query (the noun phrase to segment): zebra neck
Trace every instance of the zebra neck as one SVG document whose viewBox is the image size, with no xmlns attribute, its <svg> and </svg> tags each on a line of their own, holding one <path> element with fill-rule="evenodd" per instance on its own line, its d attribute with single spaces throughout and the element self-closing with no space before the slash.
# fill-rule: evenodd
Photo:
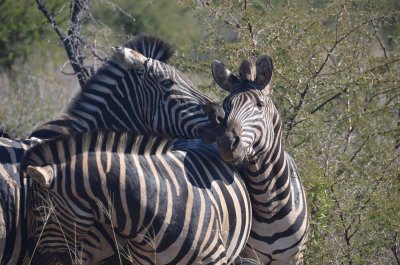
<svg viewBox="0 0 400 265">
<path fill-rule="evenodd" d="M 273 216 L 280 211 L 289 212 L 293 208 L 291 186 L 292 185 L 291 176 L 292 172 L 290 163 L 288 163 L 287 155 L 284 150 L 282 142 L 278 141 L 272 152 L 259 156 L 256 160 L 246 163 L 244 170 L 250 196 L 251 197 L 253 210 L 255 214 L 263 218 L 268 218 Z"/>
<path fill-rule="evenodd" d="M 140 84 L 131 84 L 134 88 L 121 84 L 122 80 L 117 83 L 117 80 L 104 79 L 101 84 L 95 82 L 96 80 L 92 81 L 74 100 L 72 104 L 67 108 L 66 113 L 69 118 L 72 130 L 79 132 L 101 128 L 125 130 L 129 130 L 136 133 L 147 133 L 146 124 L 143 123 L 144 117 L 142 111 L 143 101 L 144 101 L 142 93 L 139 92 L 140 88 Z"/>
<path fill-rule="evenodd" d="M 143 134 L 148 133 L 147 125 L 144 122 L 145 118 L 143 109 L 145 104 L 154 104 L 147 99 L 139 80 L 135 73 L 129 73 L 114 63 L 110 63 L 99 70 L 95 77 L 87 83 L 83 90 L 78 93 L 67 108 L 67 110 L 57 119 L 40 126 L 33 131 L 30 136 L 42 139 L 52 138 L 63 135 L 102 128 L 123 130 L 124 129 Z"/>
</svg>

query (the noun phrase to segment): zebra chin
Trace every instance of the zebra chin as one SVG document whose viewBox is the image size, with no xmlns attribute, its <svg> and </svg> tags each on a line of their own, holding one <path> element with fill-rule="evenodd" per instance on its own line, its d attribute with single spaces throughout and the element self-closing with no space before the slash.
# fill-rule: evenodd
<svg viewBox="0 0 400 265">
<path fill-rule="evenodd" d="M 233 165 L 238 166 L 242 164 L 244 160 L 245 156 L 243 151 L 241 154 L 237 154 L 230 152 L 224 152 L 221 148 L 220 150 L 221 158 L 226 162 Z"/>
<path fill-rule="evenodd" d="M 244 160 L 246 152 L 246 148 L 240 143 L 238 145 L 234 146 L 234 142 L 230 141 L 231 140 L 224 136 L 220 138 L 218 138 L 217 142 L 219 149 L 220 154 L 222 159 L 226 162 L 235 165 L 240 165 Z"/>
</svg>

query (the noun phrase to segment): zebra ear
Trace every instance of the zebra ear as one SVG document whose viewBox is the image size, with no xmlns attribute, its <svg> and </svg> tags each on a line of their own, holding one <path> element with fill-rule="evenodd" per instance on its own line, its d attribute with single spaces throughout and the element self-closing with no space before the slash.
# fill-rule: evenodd
<svg viewBox="0 0 400 265">
<path fill-rule="evenodd" d="M 143 68 L 145 63 L 147 59 L 147 57 L 146 57 L 140 53 L 129 48 L 123 47 L 113 47 L 112 49 L 113 51 L 115 60 L 119 63 L 125 66 L 128 70 L 135 69 L 137 70 Z"/>
<path fill-rule="evenodd" d="M 35 166 L 28 166 L 27 169 L 27 174 L 35 181 L 45 188 L 50 188 L 51 185 L 54 179 L 54 173 L 53 169 L 51 165 L 48 165 L 43 167 Z"/>
<path fill-rule="evenodd" d="M 226 68 L 224 64 L 218 61 L 214 60 L 211 65 L 212 69 L 212 74 L 214 79 L 218 86 L 219 86 L 223 89 L 229 92 L 234 88 L 234 84 L 237 79 L 232 73 L 232 72 L 227 69 Z"/>
<path fill-rule="evenodd" d="M 263 55 L 258 58 L 256 65 L 256 77 L 255 81 L 258 86 L 262 89 L 266 88 L 270 82 L 272 77 L 273 65 L 272 59 L 267 55 Z"/>
</svg>

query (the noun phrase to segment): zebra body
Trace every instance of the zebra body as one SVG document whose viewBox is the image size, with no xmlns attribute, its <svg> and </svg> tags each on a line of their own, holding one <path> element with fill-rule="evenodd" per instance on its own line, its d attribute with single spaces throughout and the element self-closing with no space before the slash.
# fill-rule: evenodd
<svg viewBox="0 0 400 265">
<path fill-rule="evenodd" d="M 121 130 L 126 129 L 139 133 L 146 134 L 169 135 L 175 137 L 192 138 L 197 136 L 196 130 L 200 126 L 207 125 L 209 120 L 207 114 L 202 108 L 211 101 L 196 90 L 195 86 L 184 76 L 178 71 L 165 63 L 174 52 L 169 45 L 158 39 L 149 37 L 137 37 L 124 48 L 117 48 L 111 60 L 104 65 L 78 94 L 63 114 L 59 118 L 36 127 L 30 135 L 30 139 L 45 139 L 101 128 L 108 128 Z M 0 172 L 0 176 L 6 185 L 1 186 L 5 193 L 12 187 L 6 179 L 18 180 L 20 177 L 17 171 L 21 157 L 21 150 L 20 141 L 14 140 L 15 149 L 9 148 L 9 142 L 3 145 L 0 141 L 0 153 L 9 153 L 12 161 L 0 155 L 0 167 L 9 169 L 7 174 Z M 108 228 L 95 223 L 92 231 L 88 232 L 87 246 L 91 248 L 90 254 L 100 259 L 112 253 L 113 239 L 111 231 L 106 232 Z M 15 257 L 23 256 L 25 251 L 15 233 L 0 233 L 0 240 L 10 247 L 0 249 L 0 264 L 15 264 Z M 6 216 L 14 216 L 19 229 L 27 221 L 19 218 L 24 216 L 24 201 L 18 200 L 25 187 L 20 185 L 14 200 L 15 207 L 20 213 L 13 212 L 0 214 L 0 222 L 6 223 Z M 13 262 L 9 260 L 10 255 L 14 257 Z M 93 242 L 102 242 L 98 246 Z"/>
<path fill-rule="evenodd" d="M 309 227 L 309 222 L 305 194 L 295 163 L 289 154 L 285 152 L 282 140 L 282 125 L 279 113 L 269 96 L 270 92 L 269 84 L 272 76 L 272 60 L 266 55 L 260 57 L 254 66 L 252 62 L 244 60 L 239 70 L 240 78 L 235 76 L 220 62 L 214 60 L 212 67 L 214 79 L 221 88 L 230 91 L 223 105 L 226 114 L 223 134 L 219 136 L 217 141 L 222 158 L 226 161 L 236 165 L 245 181 L 251 200 L 253 211 L 253 221 L 249 240 L 241 256 L 267 264 L 302 264 L 302 253 L 305 248 Z"/>
<path fill-rule="evenodd" d="M 60 240 L 39 244 L 40 248 L 36 251 L 45 254 L 47 250 L 65 252 L 65 238 L 71 246 L 81 247 L 79 239 L 83 238 L 94 222 L 112 226 L 121 238 L 125 239 L 133 261 L 142 264 L 225 264 L 233 262 L 245 245 L 251 225 L 251 212 L 250 201 L 244 184 L 236 172 L 219 158 L 214 146 L 201 145 L 198 141 L 171 140 L 107 131 L 101 131 L 66 137 L 39 145 L 28 151 L 23 161 L 23 171 L 34 180 L 32 186 L 30 212 L 40 212 L 33 215 L 30 230 L 34 237 L 42 233 L 42 238 L 51 238 Z M 50 207 L 54 215 L 43 229 L 43 215 L 48 215 Z M 57 227 L 61 227 L 64 232 L 55 237 Z M 75 227 L 71 226 L 71 222 L 76 223 Z"/>
<path fill-rule="evenodd" d="M 0 201 L 1 205 L 0 210 L 0 242 L 1 264 L 16 264 L 20 256 L 23 241 L 22 238 L 23 233 L 19 227 L 19 220 L 24 219 L 24 216 L 19 216 L 25 211 L 20 211 L 19 207 L 23 207 L 24 203 L 22 205 L 18 202 L 24 199 L 24 190 L 20 188 L 24 186 L 19 177 L 19 170 L 16 161 L 21 161 L 25 150 L 27 150 L 30 144 L 30 141 L 19 141 L 6 138 L 0 138 L 0 157 L 2 162 L 0 165 Z M 14 240 L 9 240 L 11 238 Z"/>
</svg>

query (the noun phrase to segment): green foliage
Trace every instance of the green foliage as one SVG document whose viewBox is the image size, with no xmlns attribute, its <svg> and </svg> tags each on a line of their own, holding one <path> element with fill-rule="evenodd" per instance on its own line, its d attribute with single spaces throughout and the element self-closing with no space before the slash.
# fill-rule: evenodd
<svg viewBox="0 0 400 265">
<path fill-rule="evenodd" d="M 183 6 L 167 0 L 149 1 L 146 0 L 132 1 L 117 0 L 112 2 L 98 0 L 92 4 L 92 12 L 93 16 L 101 25 L 105 25 L 113 30 L 113 34 L 118 34 L 126 36 L 141 34 L 148 34 L 161 37 L 171 42 L 182 45 L 190 43 L 199 38 L 200 30 L 194 17 L 193 12 Z"/>
<path fill-rule="evenodd" d="M 5 67 L 10 68 L 17 58 L 25 59 L 29 53 L 36 52 L 33 48 L 34 44 L 43 38 L 48 32 L 45 24 L 46 20 L 37 8 L 35 2 L 31 0 L 21 0 L 17 1 L 9 0 L 0 1 L 0 67 Z M 59 9 L 64 1 L 58 0 L 50 3 L 48 7 L 56 13 Z"/>
<path fill-rule="evenodd" d="M 30 9 L 33 9 L 34 3 L 26 1 L 22 4 L 18 4 L 14 1 L 3 1 L 0 5 L 0 19 L 2 22 L 0 25 L 0 65 L 10 66 L 13 61 L 18 57 L 26 54 L 29 50 L 28 45 L 39 38 L 39 31 L 32 22 L 38 18 L 38 11 L 34 12 L 33 16 L 24 16 L 24 14 L 29 12 Z"/>
</svg>

